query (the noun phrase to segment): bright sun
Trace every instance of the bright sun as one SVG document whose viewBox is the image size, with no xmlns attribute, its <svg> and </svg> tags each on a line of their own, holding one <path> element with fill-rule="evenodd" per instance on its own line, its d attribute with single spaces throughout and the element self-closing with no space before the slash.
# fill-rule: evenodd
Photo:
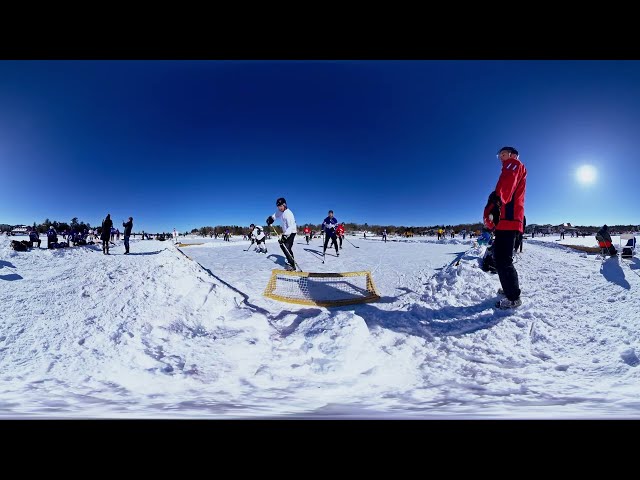
<svg viewBox="0 0 640 480">
<path fill-rule="evenodd" d="M 587 165 L 583 165 L 577 169 L 576 175 L 578 182 L 585 185 L 590 184 L 594 182 L 597 176 L 596 170 L 593 166 Z"/>
</svg>

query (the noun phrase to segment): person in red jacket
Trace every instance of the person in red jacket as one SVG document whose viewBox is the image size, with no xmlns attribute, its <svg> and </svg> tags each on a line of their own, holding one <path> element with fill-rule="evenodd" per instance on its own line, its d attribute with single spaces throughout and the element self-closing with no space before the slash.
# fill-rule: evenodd
<svg viewBox="0 0 640 480">
<path fill-rule="evenodd" d="M 344 222 L 340 224 L 339 224 L 337 228 L 336 229 L 336 234 L 339 240 L 339 248 L 342 249 L 343 238 L 345 234 L 345 231 Z"/>
<path fill-rule="evenodd" d="M 309 244 L 309 242 L 311 234 L 311 230 L 309 226 L 305 226 L 303 230 L 303 234 L 304 233 L 307 245 Z"/>
<path fill-rule="evenodd" d="M 496 307 L 501 309 L 515 308 L 521 305 L 519 281 L 517 272 L 513 264 L 513 255 L 516 237 L 523 232 L 524 210 L 527 171 L 524 165 L 519 159 L 519 152 L 513 147 L 506 146 L 499 150 L 498 156 L 502 164 L 502 170 L 494 191 L 490 195 L 484 213 L 484 225 L 491 230 L 495 230 L 494 249 L 494 258 L 497 272 L 502 286 L 501 292 L 505 297 L 496 303 Z"/>
</svg>

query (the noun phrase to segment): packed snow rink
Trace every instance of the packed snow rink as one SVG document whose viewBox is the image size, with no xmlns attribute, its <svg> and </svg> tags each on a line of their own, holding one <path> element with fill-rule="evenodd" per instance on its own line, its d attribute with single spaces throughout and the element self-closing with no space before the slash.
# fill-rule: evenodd
<svg viewBox="0 0 640 480">
<path fill-rule="evenodd" d="M 420 237 L 383 242 L 378 238 L 347 236 L 338 258 L 330 247 L 323 265 L 321 239 L 295 238 L 294 255 L 306 272 L 370 271 L 382 299 L 374 303 L 325 308 L 279 302 L 262 296 L 272 269 L 282 268 L 285 259 L 274 238 L 267 242 L 268 254 L 256 253 L 245 239 L 180 238 L 182 242 L 203 244 L 176 247 L 172 241 L 131 240 L 131 255 L 123 255 L 122 240 L 104 256 L 99 246 L 17 252 L 9 248 L 11 237 L 1 236 L 0 247 L 0 414 L 5 418 L 552 418 L 640 418 L 640 254 L 629 260 L 605 259 L 561 245 L 554 236 L 526 240 L 515 264 L 520 277 L 523 305 L 515 310 L 495 310 L 499 278 L 478 268 L 485 248 L 469 240 Z M 582 244 L 594 247 L 595 239 L 586 237 Z"/>
</svg>

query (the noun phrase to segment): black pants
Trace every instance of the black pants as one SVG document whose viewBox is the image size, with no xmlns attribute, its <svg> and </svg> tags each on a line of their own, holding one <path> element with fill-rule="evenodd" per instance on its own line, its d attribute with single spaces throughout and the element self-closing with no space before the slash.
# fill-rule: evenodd
<svg viewBox="0 0 640 480">
<path fill-rule="evenodd" d="M 332 242 L 332 243 L 335 247 L 336 253 L 338 253 L 338 244 L 337 242 L 335 233 L 331 234 L 325 234 L 324 249 L 323 251 L 326 251 L 328 243 L 331 238 Z"/>
<path fill-rule="evenodd" d="M 519 231 L 516 235 L 514 249 L 515 252 L 519 251 L 517 250 L 519 249 L 521 253 L 522 251 L 523 245 L 522 247 L 523 239 L 523 233 L 519 233 Z"/>
<path fill-rule="evenodd" d="M 288 235 L 287 240 L 285 243 L 292 257 L 294 257 L 293 250 L 294 239 L 296 235 L 296 233 L 291 233 L 293 234 Z"/>
<path fill-rule="evenodd" d="M 125 253 L 129 253 L 129 236 L 125 235 L 124 238 Z"/>
<path fill-rule="evenodd" d="M 514 301 L 520 297 L 521 291 L 519 287 L 519 281 L 517 272 L 513 264 L 513 255 L 516 236 L 520 233 L 517 231 L 506 231 L 496 230 L 493 244 L 496 269 L 505 295 L 509 300 Z"/>
<path fill-rule="evenodd" d="M 307 245 L 309 244 L 309 239 L 310 239 L 309 235 L 306 235 L 305 237 Z"/>
<path fill-rule="evenodd" d="M 341 236 L 337 237 L 339 238 L 339 242 L 340 248 L 342 248 L 343 238 L 342 234 Z"/>
<path fill-rule="evenodd" d="M 286 249 L 287 253 L 291 255 L 292 259 L 294 258 L 293 249 L 292 251 L 295 235 L 296 237 L 296 233 L 293 233 L 288 236 L 286 241 L 282 243 L 281 244 L 281 249 Z M 291 263 L 292 262 L 288 259 L 291 267 L 295 268 L 295 265 Z"/>
</svg>

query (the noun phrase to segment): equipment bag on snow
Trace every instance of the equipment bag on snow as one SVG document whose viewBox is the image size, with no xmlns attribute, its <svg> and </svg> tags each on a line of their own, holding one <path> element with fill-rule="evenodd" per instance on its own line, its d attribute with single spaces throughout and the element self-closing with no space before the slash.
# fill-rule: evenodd
<svg viewBox="0 0 640 480">
<path fill-rule="evenodd" d="M 16 251 L 26 251 L 28 250 L 28 246 L 26 242 L 12 240 L 11 243 L 11 248 L 15 250 Z"/>
</svg>

